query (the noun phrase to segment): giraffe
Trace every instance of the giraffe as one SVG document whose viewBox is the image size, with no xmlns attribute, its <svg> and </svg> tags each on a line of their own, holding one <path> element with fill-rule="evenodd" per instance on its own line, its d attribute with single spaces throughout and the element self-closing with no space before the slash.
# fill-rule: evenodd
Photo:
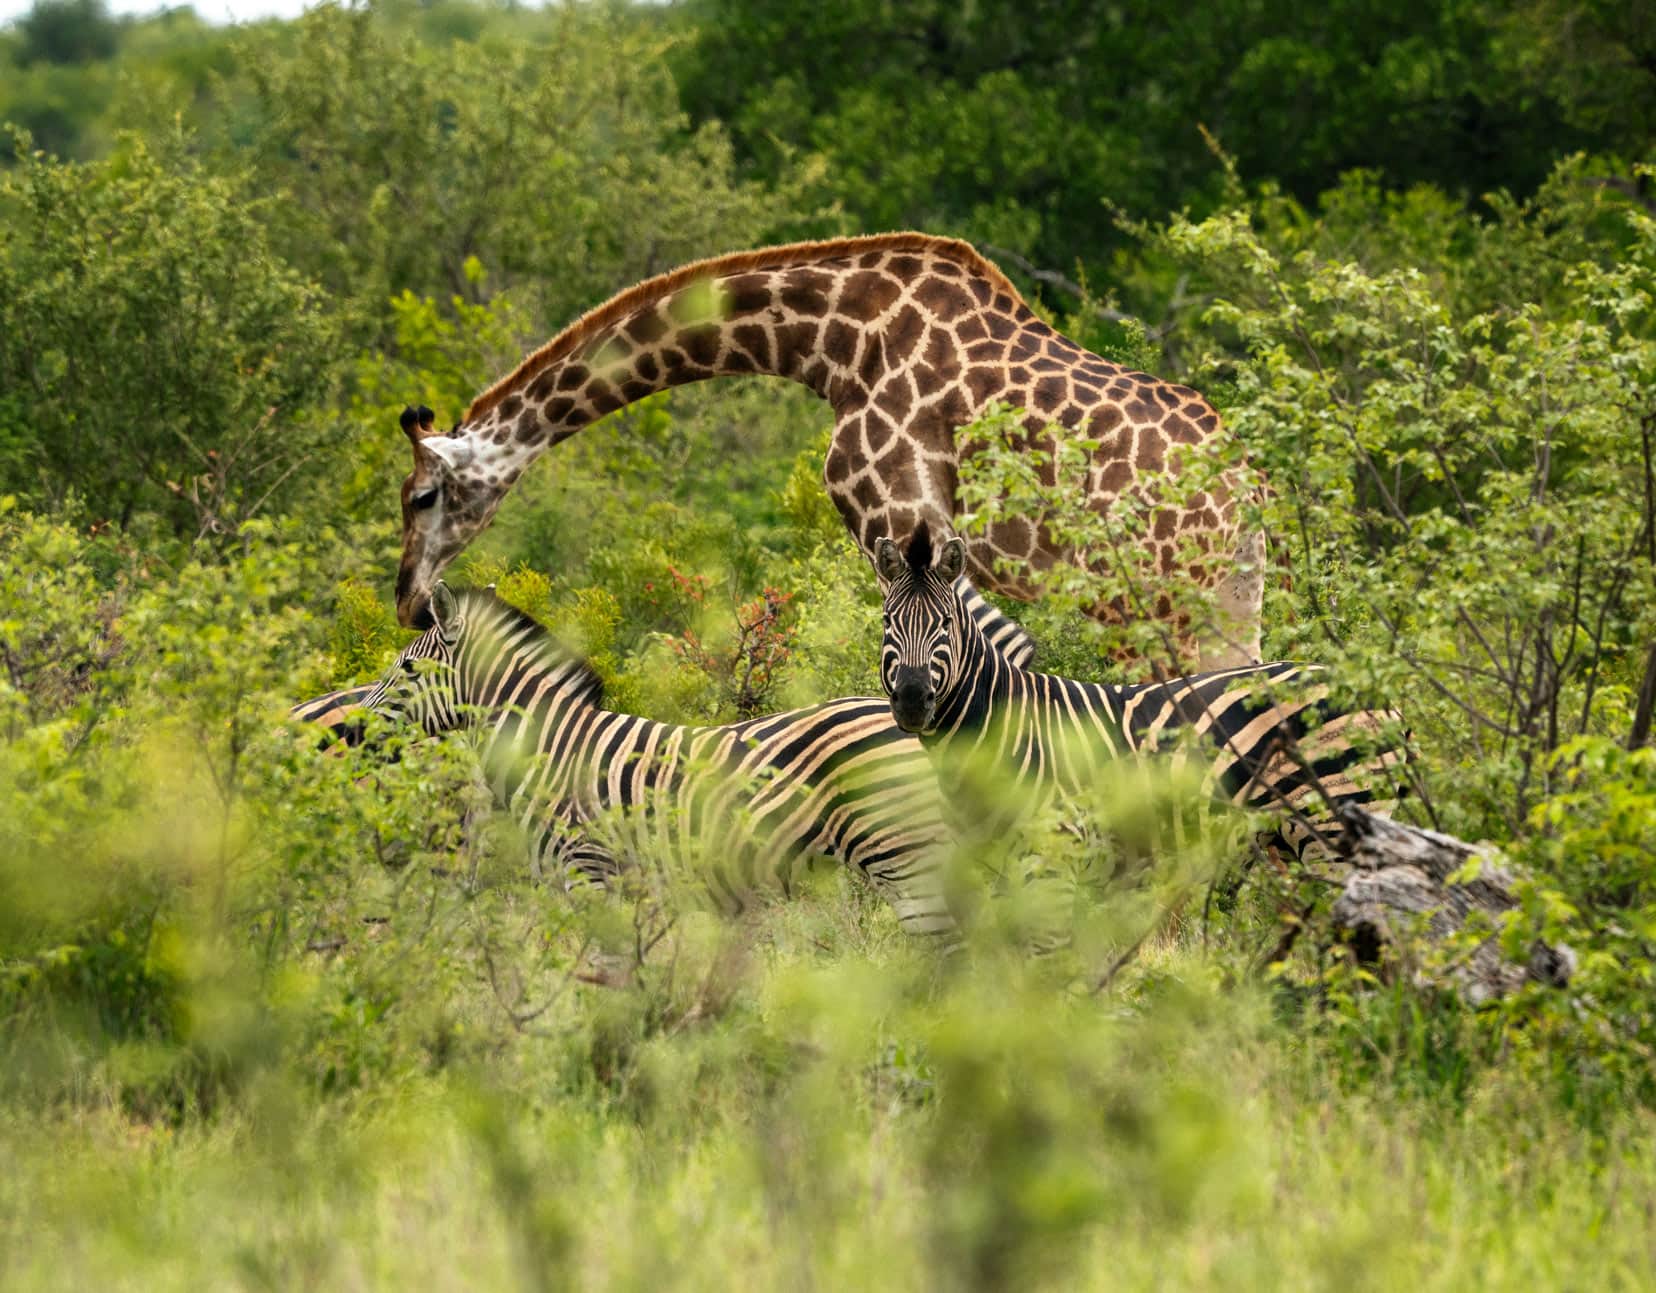
<svg viewBox="0 0 1656 1293">
<path fill-rule="evenodd" d="M 665 388 L 725 375 L 768 374 L 805 384 L 833 407 L 835 426 L 825 465 L 825 486 L 855 541 L 870 560 L 878 539 L 904 544 L 922 523 L 946 533 L 957 510 L 958 432 L 996 402 L 1022 409 L 1031 445 L 1065 429 L 1097 439 L 1085 484 L 1090 505 L 1100 509 L 1170 463 L 1175 446 L 1217 446 L 1224 435 L 1218 414 L 1196 391 L 1102 360 L 1037 318 L 1007 277 L 966 242 L 910 232 L 791 244 L 698 261 L 630 287 L 579 318 L 477 397 L 449 434 L 438 433 L 431 409 L 405 409 L 401 422 L 413 445 L 414 469 L 402 485 L 403 549 L 397 584 L 398 617 L 405 626 L 427 627 L 429 592 L 445 567 L 490 520 L 505 495 L 538 455 L 608 413 Z M 1180 540 L 1194 538 L 1210 552 L 1236 554 L 1214 591 L 1226 630 L 1194 645 L 1194 664 L 1209 670 L 1258 659 L 1264 536 L 1240 531 L 1237 479 L 1228 472 L 1211 489 L 1194 492 L 1148 536 L 1164 572 L 1174 570 Z M 1024 516 L 1001 514 L 968 542 L 968 569 L 977 585 L 1028 601 L 1035 593 L 1019 572 L 1061 556 L 1040 526 Z M 1107 619 L 1121 608 L 1101 607 L 1095 613 Z"/>
</svg>

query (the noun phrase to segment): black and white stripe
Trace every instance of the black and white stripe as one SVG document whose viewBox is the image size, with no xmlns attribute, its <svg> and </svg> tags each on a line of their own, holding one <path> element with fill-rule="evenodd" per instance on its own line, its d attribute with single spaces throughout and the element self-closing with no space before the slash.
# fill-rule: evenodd
<svg viewBox="0 0 1656 1293">
<path fill-rule="evenodd" d="M 876 547 L 876 563 L 886 586 L 881 674 L 895 720 L 936 752 L 992 751 L 998 762 L 1028 784 L 1069 796 L 1088 793 L 1106 763 L 1130 756 L 1177 749 L 1176 758 L 1202 760 L 1213 793 L 1244 808 L 1276 810 L 1280 835 L 1299 857 L 1326 855 L 1327 832 L 1319 826 L 1341 802 L 1361 803 L 1384 810 L 1395 796 L 1390 770 L 1401 760 L 1399 717 L 1390 710 L 1343 711 L 1328 701 L 1328 675 L 1318 666 L 1284 663 L 1250 665 L 1149 684 L 1122 686 L 1098 684 L 1030 671 L 991 649 L 954 589 L 965 550 L 959 538 L 949 538 L 935 550 L 924 526 L 902 553 L 887 539 Z"/>
<path fill-rule="evenodd" d="M 482 734 L 484 769 L 495 796 L 527 830 L 538 869 L 566 875 L 572 868 L 598 879 L 612 873 L 617 860 L 639 851 L 692 867 L 723 907 L 736 910 L 757 887 L 786 885 L 793 868 L 812 855 L 832 856 L 873 881 L 892 903 L 906 931 L 952 937 L 956 926 L 944 899 L 942 856 L 948 838 L 934 776 L 920 744 L 892 725 L 887 702 L 874 698 L 846 699 L 721 727 L 677 726 L 603 709 L 599 679 L 537 623 L 486 591 L 452 592 L 440 584 L 432 597 L 433 626 L 406 648 L 365 700 L 366 708 L 416 722 L 431 733 L 472 726 Z"/>
</svg>

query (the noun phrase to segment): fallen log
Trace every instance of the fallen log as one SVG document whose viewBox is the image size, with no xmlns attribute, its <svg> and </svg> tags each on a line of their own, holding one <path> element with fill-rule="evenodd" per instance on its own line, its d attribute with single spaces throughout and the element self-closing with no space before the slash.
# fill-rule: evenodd
<svg viewBox="0 0 1656 1293">
<path fill-rule="evenodd" d="M 1577 959 L 1570 947 L 1535 941 L 1522 964 L 1505 957 L 1498 938 L 1507 914 L 1516 908 L 1513 867 L 1493 846 L 1469 844 L 1446 834 L 1410 826 L 1345 803 L 1336 813 L 1344 835 L 1339 846 L 1353 869 L 1331 911 L 1334 928 L 1362 964 L 1408 972 L 1420 986 L 1451 986 L 1475 1005 L 1501 998 L 1529 981 L 1563 987 L 1572 976 Z M 1479 913 L 1490 933 L 1466 947 L 1453 947 L 1451 943 Z M 1476 859 L 1469 878 L 1452 884 L 1449 880 Z"/>
</svg>

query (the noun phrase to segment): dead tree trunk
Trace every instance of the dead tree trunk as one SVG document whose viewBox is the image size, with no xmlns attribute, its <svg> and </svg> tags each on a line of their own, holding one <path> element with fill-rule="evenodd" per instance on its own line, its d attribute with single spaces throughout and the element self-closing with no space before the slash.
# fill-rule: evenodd
<svg viewBox="0 0 1656 1293">
<path fill-rule="evenodd" d="M 1506 915 L 1518 905 L 1512 893 L 1514 874 L 1510 864 L 1491 846 L 1471 845 L 1445 834 L 1409 826 L 1346 803 L 1337 814 L 1344 833 L 1341 847 L 1354 869 L 1332 909 L 1333 927 L 1363 963 L 1410 974 L 1418 984 L 1452 987 L 1475 1005 L 1498 998 L 1531 981 L 1562 987 L 1574 971 L 1575 957 L 1570 948 L 1534 942 L 1523 964 L 1504 957 L 1497 937 Z M 1493 931 L 1462 950 L 1446 945 L 1481 913 L 1480 925 Z M 1447 881 L 1475 857 L 1477 876 L 1456 884 Z"/>
</svg>

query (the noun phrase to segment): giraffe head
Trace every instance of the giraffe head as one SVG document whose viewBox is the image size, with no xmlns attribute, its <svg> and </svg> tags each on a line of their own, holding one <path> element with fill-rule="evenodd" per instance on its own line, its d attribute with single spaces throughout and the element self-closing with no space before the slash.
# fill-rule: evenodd
<svg viewBox="0 0 1656 1293">
<path fill-rule="evenodd" d="M 479 461 L 475 440 L 456 429 L 447 435 L 434 430 L 434 411 L 424 406 L 404 408 L 399 421 L 413 448 L 414 467 L 401 486 L 403 529 L 402 554 L 396 586 L 397 618 L 404 627 L 427 628 L 432 622 L 428 606 L 432 587 L 446 566 L 489 521 L 504 492 L 493 483 Z"/>
<path fill-rule="evenodd" d="M 922 734 L 932 731 L 939 704 L 958 683 L 970 617 L 954 584 L 966 565 L 965 541 L 953 535 L 934 547 L 928 525 L 922 521 L 903 550 L 890 538 L 880 538 L 875 545 L 875 568 L 885 588 L 881 673 L 882 685 L 891 701 L 894 721 L 905 731 Z"/>
</svg>

